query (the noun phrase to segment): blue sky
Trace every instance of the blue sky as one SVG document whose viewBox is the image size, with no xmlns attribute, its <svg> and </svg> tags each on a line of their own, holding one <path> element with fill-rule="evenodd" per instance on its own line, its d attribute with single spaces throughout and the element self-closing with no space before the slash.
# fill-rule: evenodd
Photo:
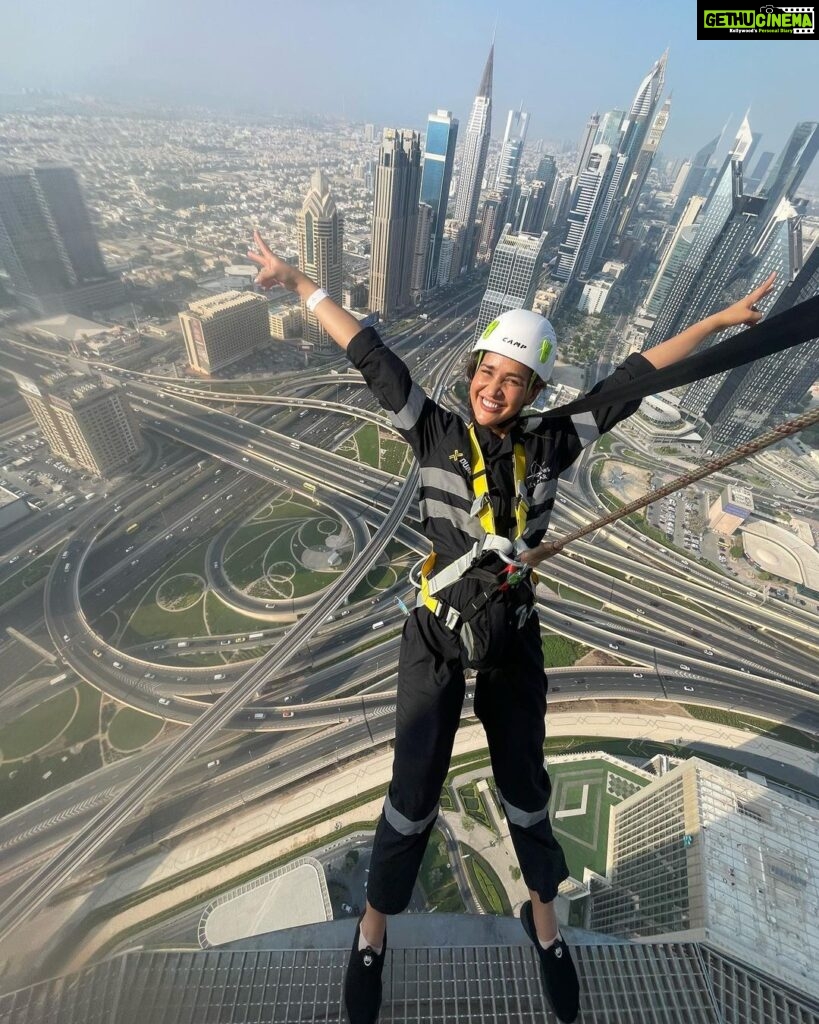
<svg viewBox="0 0 819 1024">
<path fill-rule="evenodd" d="M 530 138 L 577 139 L 590 112 L 628 105 L 639 82 L 667 46 L 671 49 L 665 91 L 673 90 L 672 113 L 662 149 L 670 156 L 688 155 L 729 121 L 731 130 L 750 106 L 752 129 L 763 132 L 762 148 L 779 149 L 796 121 L 819 119 L 819 42 L 774 41 L 697 42 L 695 2 L 578 1 L 559 5 L 550 0 L 414 0 L 313 0 L 309 3 L 252 4 L 210 0 L 133 0 L 128 7 L 105 0 L 32 0 L 27 4 L 0 0 L 0 92 L 35 86 L 113 98 L 228 105 L 257 112 L 323 112 L 376 123 L 420 128 L 428 111 L 444 106 L 466 120 L 497 18 L 493 135 L 502 132 L 506 109 L 522 102 L 532 115 Z"/>
</svg>

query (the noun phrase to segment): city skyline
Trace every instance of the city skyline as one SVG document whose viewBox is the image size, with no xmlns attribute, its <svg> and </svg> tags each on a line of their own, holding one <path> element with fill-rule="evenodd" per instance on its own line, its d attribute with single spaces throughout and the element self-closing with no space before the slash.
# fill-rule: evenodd
<svg viewBox="0 0 819 1024">
<path fill-rule="evenodd" d="M 386 126 L 422 128 L 429 111 L 444 107 L 465 122 L 474 94 L 475 74 L 490 44 L 497 13 L 487 2 L 469 8 L 459 1 L 435 12 L 436 34 L 426 32 L 433 5 L 422 2 L 413 19 L 403 19 L 400 40 L 391 39 L 389 12 L 365 19 L 348 18 L 330 3 L 317 5 L 317 31 L 309 30 L 297 18 L 262 10 L 254 13 L 255 31 L 249 36 L 205 3 L 192 15 L 183 9 L 160 14 L 147 2 L 127 14 L 98 13 L 92 0 L 70 16 L 51 3 L 52 13 L 34 20 L 26 10 L 5 13 L 7 45 L 0 44 L 0 94 L 40 89 L 92 96 L 110 101 L 202 106 L 254 114 L 320 114 Z M 676 10 L 669 2 L 657 7 L 655 20 L 636 19 L 637 4 L 619 5 L 615 12 L 596 2 L 577 5 L 574 19 L 554 19 L 529 0 L 520 0 L 498 20 L 495 35 L 497 51 L 494 104 L 498 112 L 524 105 L 531 115 L 529 137 L 575 142 L 590 115 L 627 102 L 633 91 L 633 78 L 669 47 L 669 88 L 674 85 L 674 109 L 662 147 L 669 157 L 689 156 L 727 123 L 730 133 L 748 109 L 770 148 L 781 148 L 785 140 L 783 121 L 811 119 L 819 77 L 809 44 L 761 41 L 697 42 L 694 12 Z M 368 53 L 391 48 L 390 74 L 344 72 L 366 38 Z M 253 62 L 271 41 L 275 42 L 278 77 L 260 78 Z M 418 52 L 423 52 L 434 68 L 433 74 L 418 74 Z M 595 74 L 577 72 L 580 56 Z M 177 30 L 192 44 L 180 50 Z M 503 120 L 496 119 L 494 138 L 502 134 Z M 301 73 L 309 54 L 311 76 Z"/>
</svg>

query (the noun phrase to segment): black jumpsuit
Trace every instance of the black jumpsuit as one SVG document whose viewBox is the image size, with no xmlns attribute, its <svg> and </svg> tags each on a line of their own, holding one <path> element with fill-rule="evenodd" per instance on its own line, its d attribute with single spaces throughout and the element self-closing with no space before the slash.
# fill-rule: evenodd
<svg viewBox="0 0 819 1024">
<path fill-rule="evenodd" d="M 392 778 L 375 836 L 367 890 L 368 903 L 383 914 L 398 914 L 408 905 L 426 845 L 437 815 L 440 793 L 447 774 L 465 692 L 463 644 L 459 635 L 423 606 L 412 611 L 404 626 L 399 660 L 396 732 Z M 553 834 L 547 810 L 551 787 L 543 756 L 547 683 L 537 616 L 529 616 L 510 644 L 505 637 L 497 666 L 477 673 L 474 709 L 486 732 L 493 772 L 525 883 L 546 903 L 556 896 L 559 884 L 569 875 L 562 849 Z M 346 353 L 413 451 L 420 465 L 420 508 L 423 530 L 436 551 L 435 573 L 468 551 L 485 533 L 477 518 L 469 514 L 473 503 L 467 426 L 461 418 L 430 400 L 412 379 L 403 361 L 383 345 L 374 328 L 366 328 L 351 341 Z M 637 409 L 639 401 L 563 418 L 529 418 L 512 426 L 504 439 L 477 425 L 476 432 L 486 462 L 497 532 L 513 537 L 513 445 L 521 440 L 526 453 L 527 547 L 536 547 L 544 535 L 554 502 L 558 476 L 577 458 L 583 448 Z M 591 393 L 612 389 L 653 369 L 642 355 L 634 353 Z M 460 609 L 475 592 L 473 580 L 463 579 L 442 591 L 441 598 Z"/>
</svg>

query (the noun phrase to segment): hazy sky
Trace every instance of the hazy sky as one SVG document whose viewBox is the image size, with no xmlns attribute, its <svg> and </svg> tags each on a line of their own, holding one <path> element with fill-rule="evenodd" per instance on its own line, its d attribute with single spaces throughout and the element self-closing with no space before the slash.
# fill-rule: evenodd
<svg viewBox="0 0 819 1024">
<path fill-rule="evenodd" d="M 662 148 L 668 156 L 687 155 L 719 131 L 728 118 L 732 130 L 750 106 L 752 129 L 763 133 L 762 148 L 778 149 L 797 120 L 819 119 L 819 43 L 790 41 L 697 42 L 695 0 L 660 0 L 648 5 L 629 0 L 578 0 L 560 5 L 548 0 L 315 0 L 308 2 L 243 3 L 239 0 L 134 0 L 122 4 L 112 0 L 0 0 L 0 93 L 32 87 L 93 94 L 112 99 L 140 99 L 228 106 L 255 112 L 322 112 L 380 124 L 421 128 L 428 112 L 443 106 L 465 121 L 479 80 L 497 15 L 493 135 L 501 134 L 507 109 L 522 102 L 532 116 L 529 138 L 576 139 L 591 111 L 628 106 L 639 82 L 667 45 L 670 49 L 665 91 L 673 90 L 672 113 Z"/>
</svg>

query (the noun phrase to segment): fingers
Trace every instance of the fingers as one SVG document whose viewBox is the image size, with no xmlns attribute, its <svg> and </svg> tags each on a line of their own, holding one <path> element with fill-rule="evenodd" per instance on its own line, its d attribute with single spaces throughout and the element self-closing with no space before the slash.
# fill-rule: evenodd
<svg viewBox="0 0 819 1024">
<path fill-rule="evenodd" d="M 249 250 L 246 257 L 261 266 L 264 266 L 266 261 L 263 257 Z"/>
<path fill-rule="evenodd" d="M 761 285 L 751 292 L 748 298 L 752 304 L 756 302 L 770 291 L 772 288 L 776 278 L 776 273 L 774 272 Z"/>
<path fill-rule="evenodd" d="M 257 229 L 254 229 L 254 241 L 261 253 L 265 256 L 272 256 L 273 254 L 265 242 Z"/>
</svg>

